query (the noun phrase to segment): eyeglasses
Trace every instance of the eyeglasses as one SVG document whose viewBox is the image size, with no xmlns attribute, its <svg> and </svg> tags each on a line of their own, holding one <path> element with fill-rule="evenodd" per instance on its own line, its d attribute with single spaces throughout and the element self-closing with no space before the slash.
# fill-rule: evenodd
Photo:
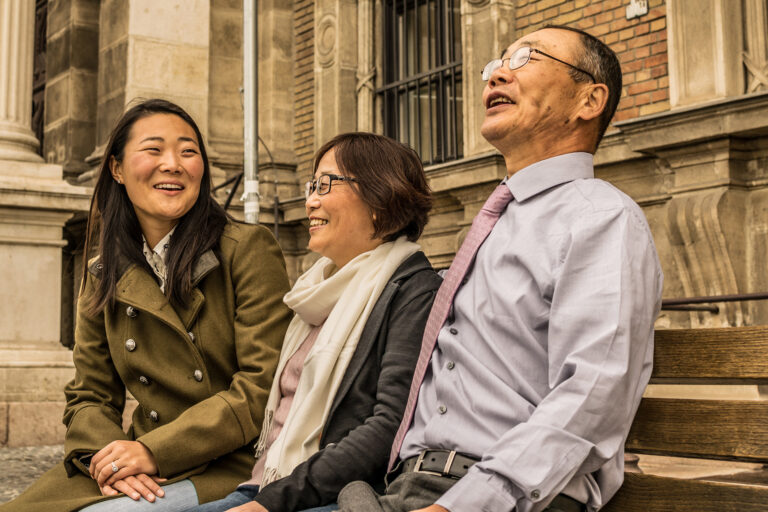
<svg viewBox="0 0 768 512">
<path fill-rule="evenodd" d="M 313 192 L 317 191 L 318 195 L 323 195 L 328 194 L 331 190 L 333 181 L 343 181 L 358 182 L 355 178 L 331 174 L 324 174 L 317 178 L 317 179 L 306 182 L 305 187 L 305 198 L 308 198 Z"/>
<path fill-rule="evenodd" d="M 482 81 L 488 81 L 493 72 L 501 67 L 506 60 L 508 63 L 508 69 L 513 70 L 517 69 L 528 63 L 532 54 L 537 53 L 550 58 L 582 73 L 590 77 L 593 83 L 598 83 L 592 74 L 585 70 L 575 66 L 535 48 L 525 47 L 519 47 L 510 57 L 503 59 L 495 59 L 490 61 L 484 68 L 482 72 Z"/>
</svg>

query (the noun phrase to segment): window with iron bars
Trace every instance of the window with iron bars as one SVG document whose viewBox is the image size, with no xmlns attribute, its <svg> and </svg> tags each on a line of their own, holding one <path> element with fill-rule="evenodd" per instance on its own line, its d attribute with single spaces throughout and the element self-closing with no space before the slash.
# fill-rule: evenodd
<svg viewBox="0 0 768 512">
<path fill-rule="evenodd" d="M 462 110 L 460 0 L 383 0 L 383 84 L 376 91 L 381 109 L 384 131 L 386 135 L 411 145 L 427 165 L 457 159 L 462 156 Z"/>
</svg>

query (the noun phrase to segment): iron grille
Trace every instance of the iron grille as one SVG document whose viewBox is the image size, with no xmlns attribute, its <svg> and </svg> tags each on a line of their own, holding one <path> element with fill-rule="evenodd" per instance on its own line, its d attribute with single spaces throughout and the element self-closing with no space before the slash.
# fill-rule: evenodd
<svg viewBox="0 0 768 512">
<path fill-rule="evenodd" d="M 383 85 L 376 90 L 380 102 L 385 135 L 409 144 L 418 152 L 425 164 L 432 164 L 460 158 L 462 154 L 462 108 L 460 0 L 384 0 L 383 5 Z"/>
</svg>

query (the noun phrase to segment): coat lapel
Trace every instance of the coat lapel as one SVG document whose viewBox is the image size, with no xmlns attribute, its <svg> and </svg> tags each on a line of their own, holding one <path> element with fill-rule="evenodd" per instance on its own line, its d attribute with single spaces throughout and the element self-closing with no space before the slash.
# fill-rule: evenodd
<svg viewBox="0 0 768 512">
<path fill-rule="evenodd" d="M 187 330 L 179 316 L 166 297 L 161 291 L 155 279 L 142 268 L 137 265 L 131 265 L 123 274 L 117 283 L 115 296 L 116 300 L 151 314 L 184 336 L 187 337 Z"/>
<path fill-rule="evenodd" d="M 204 295 L 197 286 L 204 277 L 217 268 L 220 264 L 218 259 L 212 250 L 209 250 L 200 257 L 195 264 L 192 275 L 192 280 L 193 290 L 189 301 L 186 306 L 177 306 L 177 312 L 179 317 L 187 330 L 189 330 L 196 319 L 205 301 Z"/>
</svg>

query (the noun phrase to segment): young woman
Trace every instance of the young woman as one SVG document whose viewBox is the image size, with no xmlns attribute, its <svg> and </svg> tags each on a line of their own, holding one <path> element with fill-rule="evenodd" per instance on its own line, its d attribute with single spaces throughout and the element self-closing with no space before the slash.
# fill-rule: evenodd
<svg viewBox="0 0 768 512">
<path fill-rule="evenodd" d="M 403 414 L 426 320 L 441 281 L 416 243 L 426 223 L 431 200 L 420 159 L 412 149 L 386 137 L 364 133 L 340 134 L 321 148 L 316 157 L 313 179 L 307 185 L 306 209 L 309 220 L 309 248 L 323 256 L 300 278 L 284 299 L 295 315 L 288 329 L 269 399 L 252 478 L 223 500 L 191 509 L 198 512 L 230 510 L 284 512 L 308 509 L 332 510 L 339 491 L 349 482 L 360 479 L 375 483 L 383 481 L 391 444 Z"/>
<path fill-rule="evenodd" d="M 0 507 L 1 512 L 52 510 L 127 511 L 150 509 L 156 512 L 174 511 L 222 497 L 221 491 L 247 478 L 253 463 L 252 442 L 260 433 L 264 409 L 290 313 L 282 301 L 288 282 L 280 249 L 267 229 L 232 222 L 211 196 L 211 176 L 203 139 L 194 121 L 182 108 L 163 100 L 147 100 L 132 107 L 120 119 L 109 140 L 94 192 L 85 253 L 98 253 L 85 267 L 78 307 L 74 354 L 75 378 L 64 388 L 67 399 L 64 421 L 67 426 L 64 462 L 52 469 L 17 499 Z M 126 389 L 138 402 L 127 433 L 121 428 Z M 88 506 L 123 492 L 125 496 Z"/>
</svg>

